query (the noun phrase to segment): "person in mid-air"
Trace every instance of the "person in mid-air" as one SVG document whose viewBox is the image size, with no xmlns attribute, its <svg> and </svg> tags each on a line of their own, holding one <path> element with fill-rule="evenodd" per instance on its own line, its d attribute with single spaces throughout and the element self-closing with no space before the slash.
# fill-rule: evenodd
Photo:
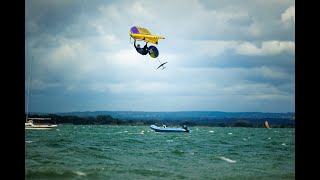
<svg viewBox="0 0 320 180">
<path fill-rule="evenodd" d="M 142 49 L 140 46 L 140 45 L 139 43 L 136 47 L 136 40 L 134 40 L 134 47 L 136 48 L 137 52 L 143 55 L 149 54 L 148 53 L 148 47 L 147 46 L 148 42 L 147 41 L 145 45 Z"/>
</svg>

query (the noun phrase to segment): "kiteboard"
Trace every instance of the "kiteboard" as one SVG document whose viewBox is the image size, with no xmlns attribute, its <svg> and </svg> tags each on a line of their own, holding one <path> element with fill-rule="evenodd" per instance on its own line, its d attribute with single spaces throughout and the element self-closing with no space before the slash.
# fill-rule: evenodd
<svg viewBox="0 0 320 180">
<path fill-rule="evenodd" d="M 148 50 L 150 57 L 155 58 L 157 58 L 159 62 L 160 64 L 157 69 L 159 69 L 161 66 L 163 70 L 164 69 L 167 67 L 163 66 L 168 62 L 162 63 L 161 63 L 159 59 L 156 57 L 158 57 L 159 53 L 158 49 L 154 46 L 150 46 L 149 45 Z"/>
<path fill-rule="evenodd" d="M 167 68 L 163 65 L 167 63 L 167 62 L 164 63 L 163 63 L 157 68 L 158 70 L 161 66 L 163 69 Z"/>
<path fill-rule="evenodd" d="M 149 45 L 148 50 L 150 57 L 155 58 L 157 58 L 159 54 L 159 53 L 158 49 L 154 46 L 150 46 Z"/>
</svg>

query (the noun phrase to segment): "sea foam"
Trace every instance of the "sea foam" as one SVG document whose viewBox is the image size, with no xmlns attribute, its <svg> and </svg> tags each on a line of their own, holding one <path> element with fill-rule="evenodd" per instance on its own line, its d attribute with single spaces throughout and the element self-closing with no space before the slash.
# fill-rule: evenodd
<svg viewBox="0 0 320 180">
<path fill-rule="evenodd" d="M 229 159 L 225 157 L 221 156 L 220 159 L 223 160 L 224 160 L 231 163 L 236 163 L 237 161 Z"/>
</svg>

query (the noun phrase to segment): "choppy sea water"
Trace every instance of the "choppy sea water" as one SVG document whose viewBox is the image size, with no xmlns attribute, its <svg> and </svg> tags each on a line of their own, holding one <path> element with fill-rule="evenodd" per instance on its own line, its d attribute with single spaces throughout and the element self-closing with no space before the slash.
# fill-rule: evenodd
<svg viewBox="0 0 320 180">
<path fill-rule="evenodd" d="M 295 128 L 274 128 L 270 129 L 258 128 L 189 127 L 193 131 L 190 133 L 176 133 L 154 132 L 147 126 L 123 126 L 91 125 L 58 125 L 58 129 L 46 130 L 25 130 L 25 179 L 158 179 L 260 179 L 295 179 Z"/>
</svg>

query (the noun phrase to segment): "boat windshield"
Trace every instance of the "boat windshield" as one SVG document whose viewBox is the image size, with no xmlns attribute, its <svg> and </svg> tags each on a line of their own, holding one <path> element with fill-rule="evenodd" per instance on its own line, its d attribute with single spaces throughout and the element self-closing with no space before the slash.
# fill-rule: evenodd
<svg viewBox="0 0 320 180">
<path fill-rule="evenodd" d="M 42 125 L 47 124 L 45 125 L 50 124 L 55 124 L 55 122 L 50 118 L 28 118 L 28 122 L 29 122 L 40 125 L 44 124 Z"/>
</svg>

